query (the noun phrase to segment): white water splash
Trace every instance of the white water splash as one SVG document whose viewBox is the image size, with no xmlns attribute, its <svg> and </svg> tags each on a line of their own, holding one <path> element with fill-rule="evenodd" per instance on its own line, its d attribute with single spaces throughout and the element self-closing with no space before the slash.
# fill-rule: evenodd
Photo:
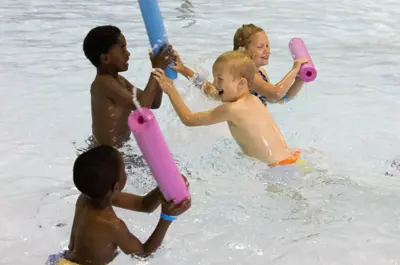
<svg viewBox="0 0 400 265">
<path fill-rule="evenodd" d="M 139 111 L 144 119 L 146 118 L 143 111 L 140 103 L 138 99 L 137 98 L 137 89 L 134 85 L 133 90 L 133 103 L 138 111 Z"/>
<path fill-rule="evenodd" d="M 201 89 L 203 91 L 205 87 L 205 85 L 209 75 L 208 71 L 200 66 L 198 66 L 198 65 L 194 67 L 194 70 L 195 74 L 190 78 L 189 79 L 191 88 L 192 87 L 197 87 Z"/>
</svg>

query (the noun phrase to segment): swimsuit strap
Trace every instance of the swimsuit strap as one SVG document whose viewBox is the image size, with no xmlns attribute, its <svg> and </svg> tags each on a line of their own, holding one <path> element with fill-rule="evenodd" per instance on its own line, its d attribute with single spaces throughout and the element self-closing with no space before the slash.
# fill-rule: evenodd
<svg viewBox="0 0 400 265">
<path fill-rule="evenodd" d="M 265 105 L 267 105 L 267 101 L 265 97 L 258 94 L 257 92 L 250 90 L 250 93 L 254 95 L 259 98 L 261 102 Z M 260 70 L 258 71 L 259 73 L 262 77 L 264 81 L 268 82 L 267 78 L 266 77 L 262 71 Z"/>
<path fill-rule="evenodd" d="M 268 79 L 267 78 L 261 70 L 258 71 L 260 75 L 261 75 L 264 80 L 264 81 L 268 82 Z"/>
</svg>

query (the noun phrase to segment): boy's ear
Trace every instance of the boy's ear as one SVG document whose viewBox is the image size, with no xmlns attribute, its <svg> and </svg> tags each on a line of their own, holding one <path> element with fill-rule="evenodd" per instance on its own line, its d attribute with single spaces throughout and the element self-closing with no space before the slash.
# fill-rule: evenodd
<svg viewBox="0 0 400 265">
<path fill-rule="evenodd" d="M 239 82 L 239 85 L 242 87 L 247 87 L 248 85 L 248 83 L 246 79 L 242 77 Z"/>
<path fill-rule="evenodd" d="M 114 186 L 113 190 L 114 194 L 115 192 L 119 192 L 120 190 L 120 182 L 118 181 Z"/>
<path fill-rule="evenodd" d="M 107 64 L 109 62 L 109 58 L 108 54 L 104 54 L 104 53 L 100 55 L 100 60 L 101 64 Z"/>
</svg>

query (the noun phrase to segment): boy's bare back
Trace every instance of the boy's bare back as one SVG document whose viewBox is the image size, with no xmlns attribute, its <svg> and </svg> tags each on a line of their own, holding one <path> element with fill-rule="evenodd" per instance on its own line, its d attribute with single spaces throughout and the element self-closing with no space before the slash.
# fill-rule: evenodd
<svg viewBox="0 0 400 265">
<path fill-rule="evenodd" d="M 113 232 L 118 225 L 119 220 L 111 206 L 106 209 L 99 210 L 90 205 L 90 198 L 87 198 L 85 194 L 81 194 L 78 199 L 76 204 L 76 208 L 70 240 L 69 251 L 66 257 L 68 260 L 80 264 L 102 265 L 110 263 L 117 256 L 117 245 L 113 243 Z"/>
<path fill-rule="evenodd" d="M 251 157 L 252 157 L 269 164 L 281 161 L 291 155 L 291 152 L 286 143 L 280 131 L 268 110 L 260 101 L 257 97 L 247 92 L 246 95 L 231 104 L 232 105 L 229 109 L 232 113 L 232 120 L 228 122 L 229 128 L 233 137 L 244 153 Z"/>
<path fill-rule="evenodd" d="M 129 139 L 130 135 L 130 131 L 127 122 L 129 115 L 132 110 L 132 86 L 126 79 L 119 75 L 117 79 L 109 75 L 97 75 L 91 86 L 91 94 L 92 128 L 93 136 L 98 143 L 110 145 L 117 145 Z M 114 99 L 119 96 L 121 100 L 116 100 Z"/>
</svg>

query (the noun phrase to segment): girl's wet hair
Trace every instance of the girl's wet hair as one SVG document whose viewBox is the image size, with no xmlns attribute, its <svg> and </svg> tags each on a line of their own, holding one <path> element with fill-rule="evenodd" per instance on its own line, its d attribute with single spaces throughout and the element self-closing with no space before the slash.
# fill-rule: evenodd
<svg viewBox="0 0 400 265">
<path fill-rule="evenodd" d="M 120 179 L 122 163 L 118 150 L 110 146 L 101 145 L 93 148 L 79 155 L 74 164 L 73 169 L 73 181 L 78 190 L 84 194 L 94 199 L 100 199 L 105 197 L 109 191 L 114 189 L 116 184 Z"/>
<path fill-rule="evenodd" d="M 234 36 L 233 42 L 234 44 L 233 50 L 237 50 L 241 47 L 248 48 L 246 47 L 250 44 L 251 38 L 253 35 L 259 32 L 265 31 L 261 28 L 253 24 L 245 24 L 237 30 Z"/>
</svg>

